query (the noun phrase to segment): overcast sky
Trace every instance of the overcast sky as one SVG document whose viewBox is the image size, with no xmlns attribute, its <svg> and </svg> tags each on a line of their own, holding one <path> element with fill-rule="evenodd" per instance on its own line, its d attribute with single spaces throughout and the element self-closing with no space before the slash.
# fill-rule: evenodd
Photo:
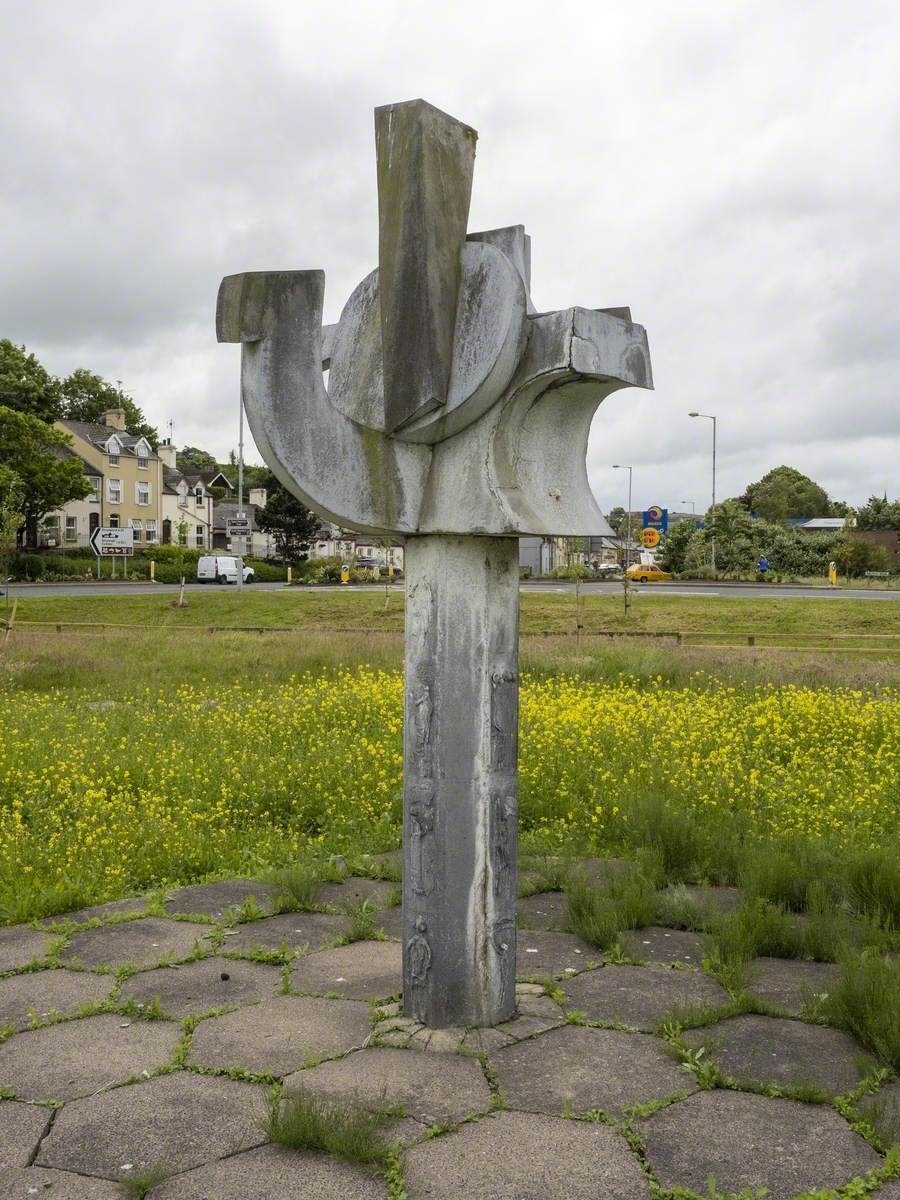
<svg viewBox="0 0 900 1200">
<path fill-rule="evenodd" d="M 378 262 L 372 108 L 421 95 L 479 130 L 470 229 L 524 223 L 533 238 L 533 296 L 538 309 L 627 305 L 649 333 L 657 391 L 622 390 L 600 406 L 592 431 L 588 469 L 602 509 L 625 501 L 627 477 L 609 464 L 634 464 L 634 506 L 709 504 L 711 423 L 687 418 L 690 409 L 718 415 L 719 497 L 729 496 L 783 461 L 812 475 L 835 497 L 859 504 L 872 492 L 900 492 L 900 6 L 893 0 L 592 3 L 375 3 L 166 0 L 0 0 L 0 334 L 27 345 L 56 374 L 84 365 L 122 383 L 161 431 L 172 417 L 175 439 L 224 455 L 237 443 L 238 347 L 215 344 L 214 307 L 220 276 L 240 270 L 324 268 L 327 320 L 335 319 L 354 284 Z"/>
</svg>

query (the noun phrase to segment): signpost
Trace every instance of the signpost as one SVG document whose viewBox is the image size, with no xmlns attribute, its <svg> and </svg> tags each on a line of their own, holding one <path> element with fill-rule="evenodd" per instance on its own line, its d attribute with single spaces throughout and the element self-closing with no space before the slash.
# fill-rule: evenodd
<svg viewBox="0 0 900 1200">
<path fill-rule="evenodd" d="M 98 527 L 92 531 L 89 541 L 90 545 L 98 559 L 98 579 L 99 575 L 100 558 L 109 557 L 113 559 L 113 566 L 112 570 L 114 578 L 114 562 L 117 557 L 126 558 L 134 555 L 134 537 L 132 528 L 120 527 Z"/>
<path fill-rule="evenodd" d="M 655 505 L 650 507 L 642 513 L 642 524 L 644 529 L 654 529 L 660 534 L 667 534 L 668 520 L 668 510 Z"/>
</svg>

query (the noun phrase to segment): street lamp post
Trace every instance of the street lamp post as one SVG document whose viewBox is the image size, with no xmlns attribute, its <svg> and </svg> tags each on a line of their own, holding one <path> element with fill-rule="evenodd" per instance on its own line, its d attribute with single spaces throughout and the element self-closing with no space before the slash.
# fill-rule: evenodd
<svg viewBox="0 0 900 1200">
<path fill-rule="evenodd" d="M 633 467 L 621 464 L 613 464 L 613 469 L 625 469 L 629 472 L 628 503 L 626 533 L 625 568 L 626 570 L 630 564 L 631 524 L 632 494 L 632 475 Z"/>
<path fill-rule="evenodd" d="M 713 524 L 711 535 L 711 552 L 713 577 L 716 573 L 716 558 L 714 524 L 715 517 L 716 489 L 716 415 L 692 412 L 688 415 L 693 418 L 711 419 L 712 423 L 712 503 Z"/>
</svg>

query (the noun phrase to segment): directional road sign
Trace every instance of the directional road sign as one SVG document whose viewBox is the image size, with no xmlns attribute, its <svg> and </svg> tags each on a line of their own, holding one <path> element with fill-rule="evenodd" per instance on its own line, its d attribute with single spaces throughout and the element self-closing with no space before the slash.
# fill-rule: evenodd
<svg viewBox="0 0 900 1200">
<path fill-rule="evenodd" d="M 90 535 L 90 544 L 96 556 L 124 557 L 133 555 L 133 529 L 123 527 L 97 527 Z"/>
<path fill-rule="evenodd" d="M 251 523 L 248 517 L 235 517 L 226 520 L 226 531 L 229 538 L 237 537 L 248 538 L 251 536 Z"/>
</svg>

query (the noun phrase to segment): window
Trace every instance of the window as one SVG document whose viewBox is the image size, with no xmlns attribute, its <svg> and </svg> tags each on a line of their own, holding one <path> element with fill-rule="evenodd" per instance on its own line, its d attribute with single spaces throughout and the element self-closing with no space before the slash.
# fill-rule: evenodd
<svg viewBox="0 0 900 1200">
<path fill-rule="evenodd" d="M 135 495 L 136 503 L 140 505 L 149 505 L 151 502 L 151 485 L 147 482 L 137 482 L 135 486 Z"/>
<path fill-rule="evenodd" d="M 204 531 L 203 527 L 198 525 L 196 528 L 196 547 L 203 547 L 205 544 L 204 535 Z"/>
<path fill-rule="evenodd" d="M 109 503 L 118 504 L 122 502 L 122 483 L 121 479 L 108 478 L 107 483 L 107 498 Z"/>
<path fill-rule="evenodd" d="M 152 519 L 148 519 L 146 522 L 146 540 L 149 542 L 157 542 L 157 530 L 156 521 Z"/>
<path fill-rule="evenodd" d="M 148 458 L 144 456 L 139 455 L 137 458 L 137 465 L 139 469 L 148 469 Z"/>
<path fill-rule="evenodd" d="M 77 541 L 77 516 L 66 515 L 66 524 L 65 539 L 67 543 L 73 543 Z"/>
<path fill-rule="evenodd" d="M 108 458 L 108 464 L 111 466 L 118 466 L 120 461 L 119 454 L 117 453 L 109 453 Z"/>
<path fill-rule="evenodd" d="M 119 514 L 114 512 L 115 513 L 110 513 L 108 518 L 109 522 L 109 527 L 114 528 L 118 528 L 120 524 Z"/>
<path fill-rule="evenodd" d="M 197 507 L 202 507 L 204 502 L 203 487 L 199 487 L 195 489 L 195 501 Z"/>
<path fill-rule="evenodd" d="M 92 503 L 99 503 L 101 499 L 101 479 L 97 477 L 89 477 L 89 481 L 92 491 L 87 500 Z"/>
<path fill-rule="evenodd" d="M 133 540 L 138 543 L 142 538 L 142 520 L 133 518 L 131 521 L 131 526 L 133 534 Z"/>
</svg>

